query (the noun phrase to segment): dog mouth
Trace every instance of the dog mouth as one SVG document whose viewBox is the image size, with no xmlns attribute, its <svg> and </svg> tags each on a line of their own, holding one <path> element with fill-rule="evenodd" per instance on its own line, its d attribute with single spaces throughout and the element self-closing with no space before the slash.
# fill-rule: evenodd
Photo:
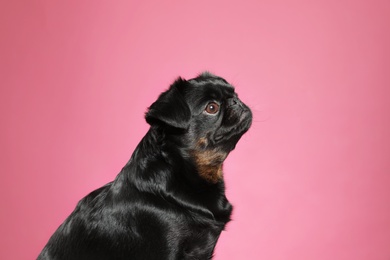
<svg viewBox="0 0 390 260">
<path fill-rule="evenodd" d="M 250 109 L 249 108 L 245 108 L 241 110 L 240 115 L 236 117 L 239 118 L 238 123 L 234 125 L 231 127 L 226 128 L 222 125 L 213 138 L 215 143 L 226 143 L 224 142 L 232 143 L 234 147 L 233 148 L 234 150 L 235 145 L 241 137 L 244 134 L 248 131 L 252 123 L 252 113 Z"/>
</svg>

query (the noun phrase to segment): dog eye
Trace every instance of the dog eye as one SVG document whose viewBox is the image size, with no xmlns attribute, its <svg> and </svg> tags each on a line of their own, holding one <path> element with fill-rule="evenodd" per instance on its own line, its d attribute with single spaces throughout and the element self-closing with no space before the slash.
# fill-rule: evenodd
<svg viewBox="0 0 390 260">
<path fill-rule="evenodd" d="M 216 114 L 219 110 L 219 105 L 215 102 L 211 102 L 209 103 L 208 103 L 205 109 L 205 111 L 209 114 Z"/>
</svg>

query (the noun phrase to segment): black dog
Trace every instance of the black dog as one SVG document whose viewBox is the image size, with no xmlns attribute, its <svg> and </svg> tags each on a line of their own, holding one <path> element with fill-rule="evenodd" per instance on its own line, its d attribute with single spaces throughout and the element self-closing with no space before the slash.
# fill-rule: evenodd
<svg viewBox="0 0 390 260">
<path fill-rule="evenodd" d="M 151 105 L 145 117 L 151 127 L 134 152 L 130 160 L 121 171 L 114 181 L 94 191 L 81 200 L 73 212 L 51 237 L 38 259 L 68 259 L 73 260 L 84 259 L 137 259 L 141 260 L 154 259 L 158 260 L 171 259 L 212 259 L 214 248 L 221 232 L 230 218 L 232 207 L 225 196 L 222 166 L 225 159 L 241 137 L 250 128 L 252 117 L 250 109 L 238 99 L 233 87 L 221 78 L 208 73 L 204 73 L 189 81 L 179 78 Z"/>
</svg>

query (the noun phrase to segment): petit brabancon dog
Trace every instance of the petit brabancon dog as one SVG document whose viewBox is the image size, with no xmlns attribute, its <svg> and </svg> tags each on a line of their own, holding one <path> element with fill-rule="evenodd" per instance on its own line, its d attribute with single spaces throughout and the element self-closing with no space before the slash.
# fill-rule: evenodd
<svg viewBox="0 0 390 260">
<path fill-rule="evenodd" d="M 39 260 L 48 259 L 90 260 L 133 259 L 141 260 L 190 259 L 211 259 L 217 241 L 226 224 L 230 220 L 232 206 L 225 196 L 225 189 L 223 177 L 223 162 L 236 145 L 241 136 L 249 129 L 252 121 L 252 112 L 238 97 L 232 85 L 222 78 L 206 72 L 193 79 L 187 80 L 179 78 L 151 105 L 145 116 L 150 128 L 135 150 L 131 158 L 118 175 L 115 180 L 92 192 L 80 201 L 71 214 L 52 236 L 38 257 Z"/>
</svg>

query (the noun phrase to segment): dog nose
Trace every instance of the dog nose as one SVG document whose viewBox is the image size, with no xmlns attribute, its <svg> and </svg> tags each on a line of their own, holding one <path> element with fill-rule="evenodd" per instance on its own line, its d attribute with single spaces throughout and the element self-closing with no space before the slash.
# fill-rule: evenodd
<svg viewBox="0 0 390 260">
<path fill-rule="evenodd" d="M 238 104 L 238 99 L 236 98 L 231 98 L 227 100 L 227 106 L 230 107 Z"/>
</svg>

